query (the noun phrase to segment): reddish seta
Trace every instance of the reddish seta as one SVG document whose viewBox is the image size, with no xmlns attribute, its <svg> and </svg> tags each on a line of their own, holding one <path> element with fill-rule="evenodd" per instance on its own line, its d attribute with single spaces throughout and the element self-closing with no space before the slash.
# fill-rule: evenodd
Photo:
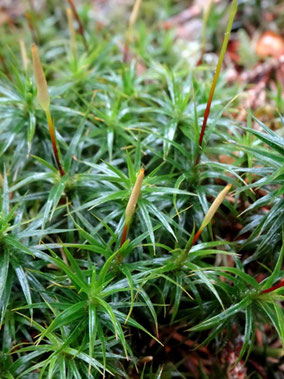
<svg viewBox="0 0 284 379">
<path fill-rule="evenodd" d="M 284 279 L 281 279 L 279 283 L 265 290 L 261 291 L 261 294 L 268 293 L 273 291 L 284 286 Z"/>
</svg>

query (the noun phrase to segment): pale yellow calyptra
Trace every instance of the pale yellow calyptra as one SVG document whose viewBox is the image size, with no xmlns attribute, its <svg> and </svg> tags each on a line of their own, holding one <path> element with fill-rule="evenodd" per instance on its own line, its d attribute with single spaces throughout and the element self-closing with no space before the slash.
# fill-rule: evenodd
<svg viewBox="0 0 284 379">
<path fill-rule="evenodd" d="M 46 80 L 44 72 L 37 52 L 37 48 L 35 44 L 32 44 L 32 53 L 34 73 L 37 89 L 37 95 L 38 101 L 43 110 L 45 111 L 49 128 L 49 131 L 54 153 L 55 159 L 61 176 L 64 176 L 64 171 L 61 165 L 59 156 L 59 147 L 57 146 L 55 129 L 53 121 L 51 115 L 49 107 L 50 103 L 50 99 Z"/>
<path fill-rule="evenodd" d="M 37 89 L 37 95 L 38 101 L 43 110 L 47 112 L 49 108 L 50 102 L 50 98 L 49 96 L 47 84 L 44 72 L 37 52 L 37 48 L 35 44 L 32 44 L 32 50 L 33 66 Z"/>
<path fill-rule="evenodd" d="M 76 51 L 77 47 L 76 46 L 76 33 L 74 27 L 73 14 L 71 8 L 66 8 L 66 13 L 68 22 L 68 26 L 70 39 L 70 45 L 71 51 L 73 55 L 76 55 Z"/>
<path fill-rule="evenodd" d="M 142 0 L 136 0 L 133 7 L 132 12 L 130 16 L 129 23 L 129 28 L 133 28 L 134 24 L 135 24 L 137 19 L 140 6 L 141 6 Z"/>
<path fill-rule="evenodd" d="M 125 215 L 125 225 L 128 226 L 134 213 L 135 209 L 140 193 L 144 177 L 144 170 L 142 167 L 137 178 L 130 197 L 126 208 Z"/>
<path fill-rule="evenodd" d="M 225 198 L 227 194 L 231 188 L 232 184 L 228 184 L 218 195 L 210 207 L 206 215 L 205 216 L 201 225 L 200 228 L 201 231 L 208 225 L 216 212 Z"/>
<path fill-rule="evenodd" d="M 131 40 L 131 37 L 135 23 L 137 19 L 142 0 L 135 0 L 135 2 L 130 16 L 128 28 L 126 34 L 125 46 L 124 51 L 124 56 L 123 60 L 125 61 L 127 60 L 128 52 L 128 46 Z"/>
<path fill-rule="evenodd" d="M 26 47 L 24 42 L 21 38 L 19 41 L 21 56 L 23 67 L 25 72 L 26 71 L 28 70 L 29 63 L 29 60 L 27 54 Z"/>
<path fill-rule="evenodd" d="M 190 245 L 187 250 L 187 254 L 189 253 L 191 248 L 195 243 L 201 234 L 203 230 L 210 222 L 223 201 L 227 194 L 231 188 L 232 184 L 228 184 L 218 195 L 214 201 L 206 214 L 200 227 L 194 236 Z"/>
</svg>

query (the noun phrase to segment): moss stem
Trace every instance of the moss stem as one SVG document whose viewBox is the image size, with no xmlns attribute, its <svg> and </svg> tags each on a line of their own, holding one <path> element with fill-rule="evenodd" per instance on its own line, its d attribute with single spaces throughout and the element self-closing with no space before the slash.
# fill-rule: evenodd
<svg viewBox="0 0 284 379">
<path fill-rule="evenodd" d="M 50 113 L 50 109 L 48 107 L 46 110 L 46 115 L 49 128 L 49 131 L 53 149 L 54 154 L 57 165 L 61 176 L 64 176 L 65 173 L 60 162 L 58 151 L 57 143 L 56 138 L 55 130 L 53 121 Z"/>
</svg>

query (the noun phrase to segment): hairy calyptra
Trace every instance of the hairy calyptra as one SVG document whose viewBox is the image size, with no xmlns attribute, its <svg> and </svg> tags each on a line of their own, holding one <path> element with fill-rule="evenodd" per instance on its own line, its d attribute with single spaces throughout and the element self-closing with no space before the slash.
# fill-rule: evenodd
<svg viewBox="0 0 284 379">
<path fill-rule="evenodd" d="M 129 45 L 134 26 L 136 22 L 141 4 L 142 2 L 142 0 L 135 0 L 135 2 L 130 16 L 128 28 L 126 33 L 125 46 L 124 45 L 123 60 L 125 62 L 127 62 L 128 58 L 128 53 Z"/>
<path fill-rule="evenodd" d="M 77 48 L 76 41 L 76 33 L 74 27 L 73 18 L 73 14 L 71 8 L 66 8 L 66 12 L 68 23 L 69 34 L 70 40 L 70 46 L 71 54 L 74 56 L 72 57 L 76 57 Z"/>
<path fill-rule="evenodd" d="M 132 217 L 135 211 L 135 208 L 140 194 L 143 181 L 144 177 L 144 170 L 142 167 L 137 178 L 130 197 L 126 208 L 125 215 L 125 223 L 124 227 L 121 242 L 122 246 L 125 241 L 129 226 L 131 222 Z"/>
<path fill-rule="evenodd" d="M 48 88 L 44 72 L 37 52 L 37 48 L 35 44 L 32 44 L 32 50 L 33 66 L 36 83 L 37 89 L 37 95 L 38 101 L 43 110 L 45 111 L 49 128 L 49 131 L 54 153 L 55 159 L 61 176 L 64 176 L 64 172 L 60 162 L 57 144 L 54 124 L 51 116 L 49 107 L 50 103 L 50 99 L 48 91 Z"/>
<path fill-rule="evenodd" d="M 213 202 L 205 216 L 201 225 L 199 229 L 196 233 L 192 241 L 192 243 L 190 247 L 195 243 L 204 229 L 210 222 L 218 209 L 223 201 L 230 190 L 233 184 L 229 184 L 221 191 Z"/>
</svg>

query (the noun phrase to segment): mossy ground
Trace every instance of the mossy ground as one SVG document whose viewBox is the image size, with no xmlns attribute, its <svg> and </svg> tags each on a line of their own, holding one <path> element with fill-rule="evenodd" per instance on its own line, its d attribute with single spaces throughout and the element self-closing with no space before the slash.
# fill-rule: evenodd
<svg viewBox="0 0 284 379">
<path fill-rule="evenodd" d="M 177 26 L 171 17 L 185 9 L 187 2 L 143 0 L 136 24 L 132 28 L 127 60 L 123 61 L 124 44 L 131 6 L 124 4 L 80 2 L 76 8 L 83 27 L 83 35 L 76 31 L 75 40 L 70 37 L 65 9 L 68 4 L 49 0 L 40 5 L 28 1 L 27 8 L 19 2 L 12 10 L 2 8 L 7 20 L 1 25 L 0 132 L 1 201 L 0 216 L 0 282 L 1 332 L 0 378 L 98 378 L 102 377 L 155 378 L 204 378 L 245 376 L 280 378 L 284 342 L 283 293 L 283 209 L 284 151 L 282 111 L 281 83 L 266 90 L 273 110 L 269 121 L 255 118 L 256 109 L 246 109 L 246 117 L 240 117 L 242 85 L 235 81 L 228 84 L 227 75 L 231 61 L 225 56 L 225 65 L 217 84 L 202 146 L 198 143 L 202 123 L 218 55 L 229 14 L 226 4 L 213 5 L 208 18 L 206 52 L 201 63 L 201 31 L 195 42 L 176 36 Z M 64 175 L 58 173 L 44 111 L 39 106 L 31 58 L 31 43 L 36 43 L 47 80 L 51 102 L 50 110 L 54 124 Z M 252 3 L 239 7 L 231 39 L 236 38 L 238 25 L 245 31 L 250 23 L 260 29 L 261 14 L 271 9 Z M 120 246 L 127 204 L 141 166 L 146 170 L 143 184 L 126 242 Z M 211 205 L 229 182 L 232 188 L 194 245 L 192 241 Z M 247 47 L 244 36 L 242 59 L 256 57 Z M 274 17 L 274 27 L 281 28 L 281 17 Z M 197 17 L 202 28 L 202 11 Z M 271 7 L 280 5 L 274 1 Z"/>
</svg>

